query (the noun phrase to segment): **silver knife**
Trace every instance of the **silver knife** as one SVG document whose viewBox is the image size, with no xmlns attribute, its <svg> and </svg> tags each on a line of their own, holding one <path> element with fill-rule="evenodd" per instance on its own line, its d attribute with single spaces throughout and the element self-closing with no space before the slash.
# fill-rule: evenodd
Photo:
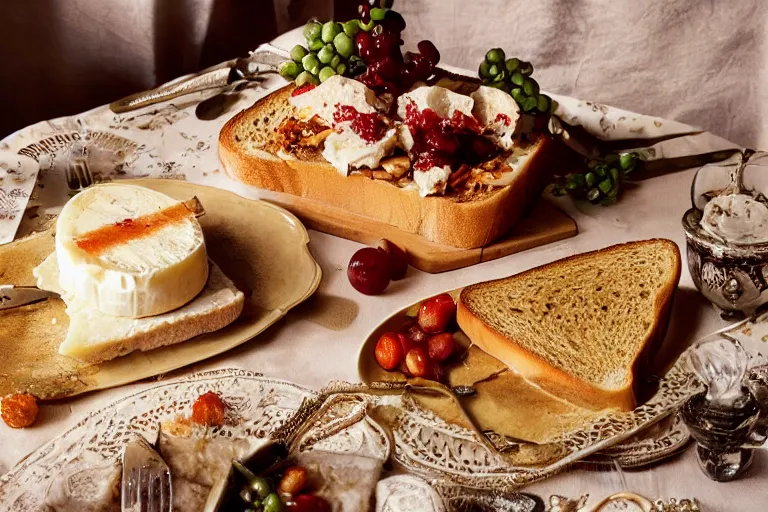
<svg viewBox="0 0 768 512">
<path fill-rule="evenodd" d="M 234 59 L 209 68 L 187 78 L 183 78 L 150 90 L 136 93 L 111 103 L 109 107 L 112 112 L 123 113 L 166 101 L 188 94 L 210 89 L 215 89 L 230 86 L 239 82 L 250 81 L 257 81 L 266 75 L 277 73 L 278 65 L 282 62 L 290 58 L 288 53 L 270 45 L 263 45 L 245 58 Z"/>
<path fill-rule="evenodd" d="M 0 285 L 0 310 L 4 310 L 31 304 L 51 298 L 59 298 L 59 294 L 30 286 Z"/>
</svg>

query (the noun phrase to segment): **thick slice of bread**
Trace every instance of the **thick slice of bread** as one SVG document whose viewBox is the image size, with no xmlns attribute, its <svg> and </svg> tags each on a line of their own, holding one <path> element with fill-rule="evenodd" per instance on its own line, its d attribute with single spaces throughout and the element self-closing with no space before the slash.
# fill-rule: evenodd
<svg viewBox="0 0 768 512">
<path fill-rule="evenodd" d="M 277 128 L 284 119 L 296 113 L 288 101 L 294 86 L 289 85 L 274 92 L 238 114 L 223 127 L 219 139 L 219 158 L 228 176 L 246 184 L 327 204 L 350 213 L 384 222 L 410 233 L 416 233 L 433 242 L 461 248 L 483 247 L 506 233 L 539 197 L 553 170 L 564 162 L 564 152 L 560 143 L 544 135 L 539 135 L 530 145 L 531 159 L 517 171 L 512 184 L 494 189 L 468 201 L 450 195 L 421 198 L 416 187 L 402 188 L 388 181 L 371 179 L 361 175 L 343 176 L 324 159 L 319 151 L 309 152 L 300 159 L 281 159 L 275 144 Z"/>
<path fill-rule="evenodd" d="M 619 245 L 557 261 L 508 278 L 472 285 L 462 290 L 458 303 L 457 321 L 460 327 L 476 345 L 543 389 L 572 403 L 592 409 L 610 409 L 631 410 L 637 405 L 633 386 L 665 333 L 672 298 L 680 277 L 681 262 L 678 247 L 670 240 L 649 240 Z"/>
<path fill-rule="evenodd" d="M 75 301 L 68 304 L 67 311 L 70 321 L 66 338 L 59 350 L 62 355 L 93 364 L 109 360 L 136 351 L 146 351 L 188 340 L 196 336 L 221 329 L 238 318 L 244 306 L 244 296 L 217 266 L 211 261 L 208 281 L 201 293 L 190 302 L 178 309 L 160 315 L 135 319 L 110 316 Z M 51 254 L 37 269 L 38 287 L 58 292 L 58 269 L 55 254 Z"/>
</svg>

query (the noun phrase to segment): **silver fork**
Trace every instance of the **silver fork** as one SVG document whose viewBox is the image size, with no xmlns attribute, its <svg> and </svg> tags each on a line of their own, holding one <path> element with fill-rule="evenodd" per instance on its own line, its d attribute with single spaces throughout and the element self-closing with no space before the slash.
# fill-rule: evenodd
<svg viewBox="0 0 768 512">
<path fill-rule="evenodd" d="M 140 435 L 133 441 L 127 445 L 123 454 L 123 466 L 121 500 L 121 511 L 126 512 L 172 512 L 172 487 L 170 470 L 167 465 L 146 440 Z"/>
<path fill-rule="evenodd" d="M 83 158 L 72 158 L 67 161 L 67 166 L 65 170 L 65 179 L 69 188 L 72 190 L 81 190 L 91 186 L 94 182 L 94 177 L 89 167 L 87 160 Z"/>
</svg>

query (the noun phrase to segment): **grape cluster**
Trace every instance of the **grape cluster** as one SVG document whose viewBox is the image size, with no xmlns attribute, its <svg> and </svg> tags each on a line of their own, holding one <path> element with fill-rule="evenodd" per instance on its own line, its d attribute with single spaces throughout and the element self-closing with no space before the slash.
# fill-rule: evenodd
<svg viewBox="0 0 768 512">
<path fill-rule="evenodd" d="M 484 84 L 493 87 L 503 90 L 511 95 L 519 106 L 522 112 L 529 114 L 549 114 L 555 109 L 552 99 L 540 92 L 538 83 L 531 76 L 534 69 L 531 63 L 515 58 L 506 59 L 504 51 L 498 47 L 487 52 L 483 61 L 479 66 L 478 73 Z"/>
<path fill-rule="evenodd" d="M 372 30 L 373 24 L 366 25 L 355 19 L 344 23 L 329 21 L 323 24 L 316 21 L 309 21 L 303 30 L 308 46 L 296 45 L 290 52 L 291 60 L 280 63 L 279 72 L 283 77 L 292 80 L 299 86 L 309 83 L 316 85 L 335 75 L 354 76 L 364 71 L 365 65 L 355 51 L 354 37 L 361 31 Z"/>
<path fill-rule="evenodd" d="M 354 38 L 359 55 L 367 66 L 366 72 L 359 78 L 365 85 L 379 93 L 390 93 L 396 96 L 410 89 L 415 82 L 425 80 L 432 76 L 440 58 L 440 54 L 432 42 L 424 40 L 417 44 L 418 52 L 407 52 L 403 55 L 400 46 L 404 44 L 401 36 L 407 24 L 401 15 L 391 9 L 362 4 L 359 9 L 362 24 L 373 23 L 373 29 L 369 32 L 362 31 Z"/>
<path fill-rule="evenodd" d="M 592 203 L 607 206 L 615 203 L 627 177 L 638 166 L 639 154 L 632 152 L 610 155 L 603 160 L 592 160 L 587 162 L 585 172 L 571 173 L 561 177 L 556 177 L 552 190 L 553 194 L 558 195 L 568 194 L 577 199 L 586 199 Z"/>
</svg>

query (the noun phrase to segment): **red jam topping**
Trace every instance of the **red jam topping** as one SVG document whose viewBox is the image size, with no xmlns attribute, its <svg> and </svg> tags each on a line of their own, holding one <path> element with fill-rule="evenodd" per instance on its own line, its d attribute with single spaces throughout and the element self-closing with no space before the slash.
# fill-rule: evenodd
<svg viewBox="0 0 768 512">
<path fill-rule="evenodd" d="M 292 93 L 291 94 L 292 98 L 302 94 L 307 92 L 315 88 L 316 86 L 317 85 L 311 83 L 307 83 L 305 84 L 300 86 L 294 89 Z"/>
<path fill-rule="evenodd" d="M 414 169 L 424 171 L 437 167 L 450 166 L 454 171 L 463 164 L 475 164 L 492 159 L 499 151 L 495 145 L 480 135 L 482 128 L 476 119 L 456 111 L 450 119 L 441 117 L 433 110 L 429 108 L 419 111 L 415 103 L 411 102 L 406 108 L 406 116 L 405 123 L 408 127 L 414 140 L 414 145 L 410 152 Z"/>
<path fill-rule="evenodd" d="M 377 113 L 361 113 L 351 106 L 347 105 L 338 105 L 334 116 L 334 123 L 337 124 L 348 121 L 351 122 L 351 128 L 357 135 L 370 144 L 380 140 L 385 134 L 387 130 L 387 126 Z"/>
<path fill-rule="evenodd" d="M 496 117 L 494 121 L 498 123 L 501 122 L 506 126 L 510 126 L 512 122 L 511 118 L 507 115 L 503 113 L 499 113 Z"/>
<path fill-rule="evenodd" d="M 105 225 L 76 237 L 74 241 L 77 247 L 90 254 L 96 256 L 119 244 L 146 237 L 171 224 L 178 223 L 193 215 L 184 203 L 179 203 L 170 207 L 132 219 L 128 218 L 112 224 Z"/>
</svg>

